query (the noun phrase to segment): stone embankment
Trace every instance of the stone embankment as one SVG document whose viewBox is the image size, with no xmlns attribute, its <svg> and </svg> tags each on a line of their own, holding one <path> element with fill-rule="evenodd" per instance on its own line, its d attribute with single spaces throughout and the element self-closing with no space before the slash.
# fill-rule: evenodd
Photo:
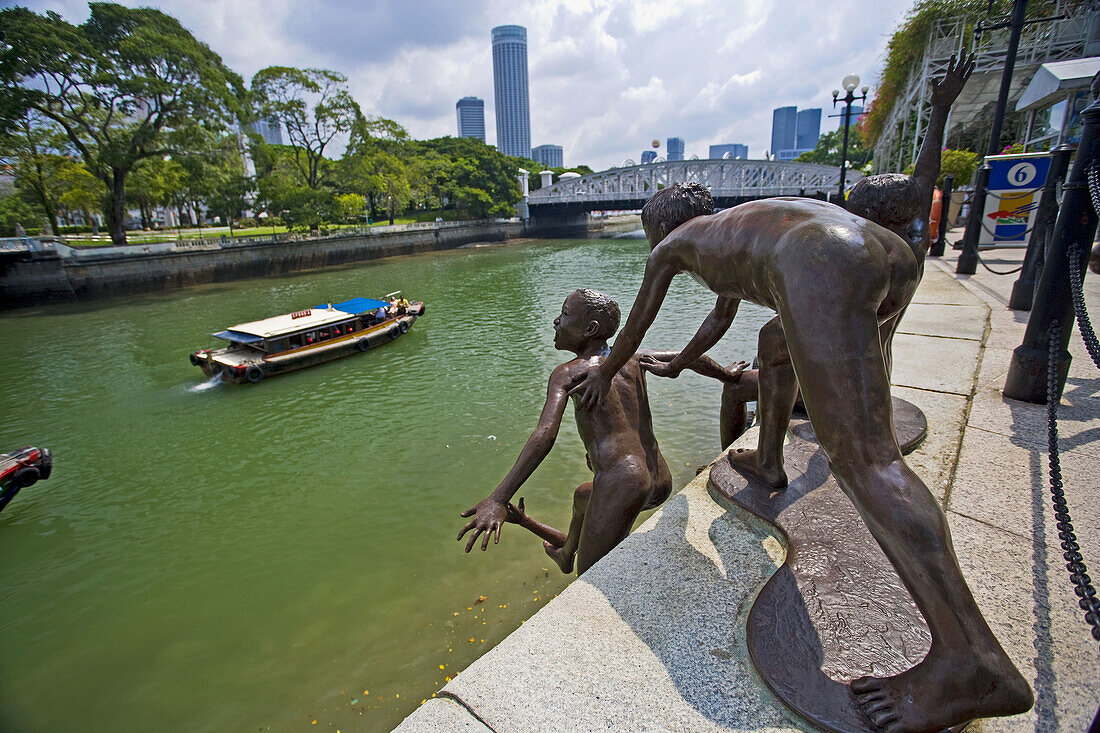
<svg viewBox="0 0 1100 733">
<path fill-rule="evenodd" d="M 183 240 L 118 247 L 72 247 L 62 239 L 5 240 L 13 246 L 0 250 L 0 308 L 9 309 L 49 303 L 79 301 L 177 289 L 194 285 L 276 275 L 349 264 L 391 256 L 457 248 L 464 245 L 485 242 L 502 242 L 518 238 L 560 235 L 560 226 L 548 229 L 535 223 L 516 220 L 434 223 L 388 227 L 382 226 L 350 234 L 304 238 L 281 235 L 271 237 Z M 581 237 L 625 226 L 637 226 L 638 216 L 599 217 L 573 228 L 568 234 Z"/>
</svg>

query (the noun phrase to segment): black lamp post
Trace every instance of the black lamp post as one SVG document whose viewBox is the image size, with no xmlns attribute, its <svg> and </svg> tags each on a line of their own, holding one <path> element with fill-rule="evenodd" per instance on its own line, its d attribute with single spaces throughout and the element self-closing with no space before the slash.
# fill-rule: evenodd
<svg viewBox="0 0 1100 733">
<path fill-rule="evenodd" d="M 841 156 L 841 167 L 838 192 L 840 204 L 843 206 L 846 177 L 848 140 L 852 103 L 858 100 L 866 102 L 869 86 L 863 86 L 861 90 L 861 96 L 856 96 L 853 91 L 859 86 L 860 78 L 855 74 L 849 74 L 841 81 L 846 93 L 844 98 L 837 100 L 840 94 L 839 90 L 833 90 L 833 108 L 835 109 L 839 101 L 845 104 L 844 111 L 838 115 L 831 115 L 832 118 L 838 116 L 842 118 L 843 138 Z"/>
</svg>

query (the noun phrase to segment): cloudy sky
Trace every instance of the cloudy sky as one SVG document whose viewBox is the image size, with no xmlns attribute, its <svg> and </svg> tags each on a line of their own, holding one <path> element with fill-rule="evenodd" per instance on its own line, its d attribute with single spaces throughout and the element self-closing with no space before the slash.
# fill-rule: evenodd
<svg viewBox="0 0 1100 733">
<path fill-rule="evenodd" d="M 248 81 L 257 70 L 272 65 L 328 68 L 347 74 L 352 93 L 366 113 L 396 119 L 418 139 L 456 134 L 455 101 L 465 95 L 485 99 L 487 143 L 496 143 L 490 31 L 495 25 L 515 24 L 527 27 L 532 144 L 562 144 L 566 165 L 585 163 L 598 170 L 639 158 L 650 142 L 674 136 L 685 138 L 687 155 L 706 157 L 710 143 L 748 144 L 751 157 L 760 157 L 770 144 L 771 110 L 777 106 L 823 107 L 822 131 L 835 130 L 830 93 L 850 71 L 873 87 L 882 67 L 886 42 L 914 0 L 562 0 L 558 2 L 478 0 L 125 0 L 124 5 L 153 5 L 174 16 Z M 38 12 L 55 10 L 72 23 L 82 23 L 88 15 L 86 3 L 73 0 L 0 1 L 0 5 L 23 4 Z"/>
</svg>

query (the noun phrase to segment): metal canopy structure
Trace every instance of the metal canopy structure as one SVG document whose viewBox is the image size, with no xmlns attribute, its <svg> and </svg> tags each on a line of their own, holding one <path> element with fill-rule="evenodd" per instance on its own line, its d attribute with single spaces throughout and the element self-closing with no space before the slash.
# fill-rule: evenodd
<svg viewBox="0 0 1100 733">
<path fill-rule="evenodd" d="M 958 124 L 967 121 L 987 103 L 996 100 L 997 86 L 991 83 L 986 91 L 979 80 L 984 73 L 998 78 L 1005 63 L 1009 33 L 1007 29 L 988 31 L 966 43 L 967 27 L 972 22 L 962 17 L 938 19 L 931 28 L 922 59 L 911 71 L 903 91 L 897 98 L 875 146 L 874 167 L 876 173 L 902 171 L 915 160 L 926 132 L 931 108 L 931 80 L 940 77 L 946 71 L 952 55 L 960 55 L 964 51 L 977 54 L 974 75 L 952 111 L 948 131 Z M 1094 1 L 1077 3 L 1059 2 L 1053 15 L 1067 15 L 1062 19 L 1028 25 L 1023 29 L 1016 58 L 1016 77 L 1013 84 L 1013 98 L 1041 63 L 1083 57 L 1092 15 L 1099 4 Z"/>
<path fill-rule="evenodd" d="M 777 196 L 824 196 L 838 187 L 840 171 L 838 167 L 807 163 L 757 160 L 724 159 L 720 160 L 693 160 L 653 163 L 612 169 L 575 178 L 564 179 L 553 185 L 532 192 L 528 200 L 533 216 L 543 210 L 564 210 L 585 211 L 638 209 L 657 191 L 674 183 L 697 182 L 709 188 L 719 206 L 728 206 L 735 202 Z M 862 177 L 858 172 L 848 170 L 849 182 L 853 184 Z"/>
</svg>

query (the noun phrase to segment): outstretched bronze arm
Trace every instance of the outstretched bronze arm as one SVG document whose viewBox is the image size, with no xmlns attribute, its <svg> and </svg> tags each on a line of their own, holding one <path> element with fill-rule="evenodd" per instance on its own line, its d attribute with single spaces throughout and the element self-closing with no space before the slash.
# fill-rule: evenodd
<svg viewBox="0 0 1100 733">
<path fill-rule="evenodd" d="M 913 179 L 920 187 L 922 210 L 927 218 L 931 209 L 935 181 L 939 176 L 946 123 L 951 106 L 956 100 L 973 71 L 975 66 L 975 55 L 971 54 L 956 61 L 955 55 L 951 57 L 947 71 L 942 79 L 932 81 L 932 108 L 924 140 L 914 166 Z"/>
</svg>

